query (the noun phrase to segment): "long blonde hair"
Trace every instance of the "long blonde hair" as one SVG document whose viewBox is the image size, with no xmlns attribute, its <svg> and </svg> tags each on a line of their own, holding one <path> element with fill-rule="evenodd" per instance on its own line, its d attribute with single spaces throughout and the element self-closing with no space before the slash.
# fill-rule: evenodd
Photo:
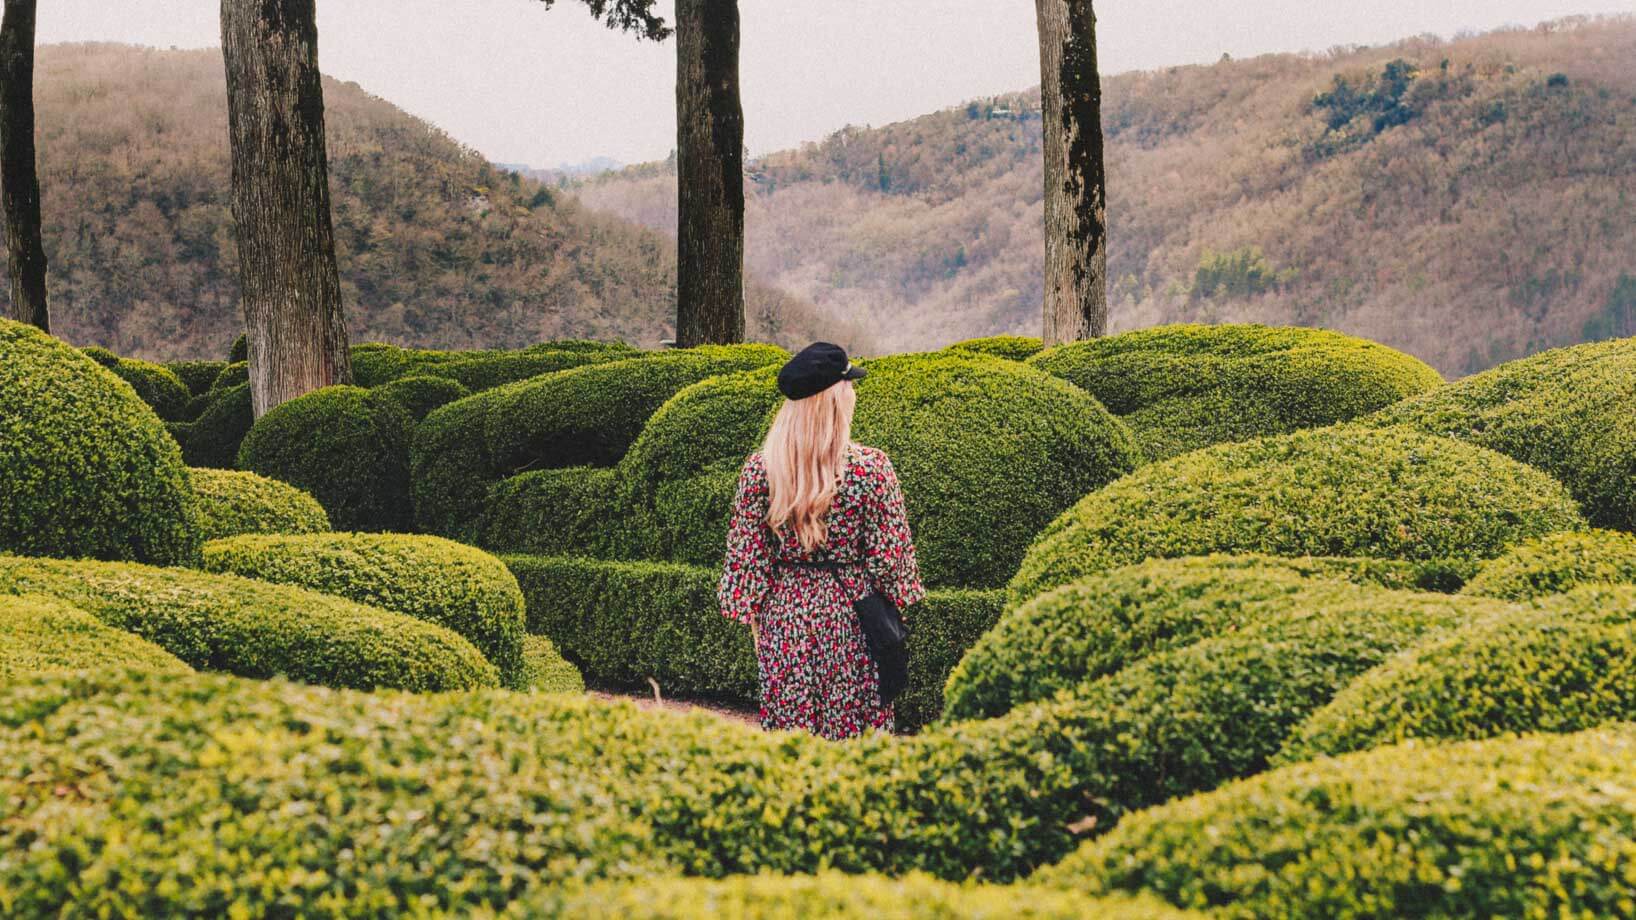
<svg viewBox="0 0 1636 920">
<path fill-rule="evenodd" d="M 827 541 L 827 516 L 852 442 L 850 431 L 857 396 L 851 381 L 842 381 L 815 395 L 799 400 L 787 400 L 778 412 L 763 445 L 762 454 L 769 484 L 770 501 L 766 524 L 776 532 L 786 524 L 791 525 L 804 551 L 811 552 Z"/>
</svg>

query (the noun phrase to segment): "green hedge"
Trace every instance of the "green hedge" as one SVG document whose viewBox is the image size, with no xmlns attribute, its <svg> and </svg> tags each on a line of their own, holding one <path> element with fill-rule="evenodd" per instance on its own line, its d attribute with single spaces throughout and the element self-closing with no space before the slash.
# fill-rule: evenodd
<svg viewBox="0 0 1636 920">
<path fill-rule="evenodd" d="M 112 369 L 116 375 L 131 385 L 140 399 L 150 407 L 164 421 L 176 421 L 184 419 L 191 396 L 186 386 L 178 376 L 163 366 L 134 359 L 120 359 Z"/>
<path fill-rule="evenodd" d="M 467 639 L 495 665 L 505 686 L 522 687 L 522 642 L 525 624 L 524 601 L 515 578 L 499 560 L 476 549 L 436 537 L 393 534 L 323 533 L 297 536 L 244 536 L 208 543 L 203 550 L 204 570 L 315 590 L 443 626 Z"/>
<path fill-rule="evenodd" d="M 1417 588 L 1444 583 L 1445 572 L 1423 570 L 1410 563 L 1361 559 L 1283 559 L 1261 556 L 1213 556 L 1153 561 L 1093 575 L 1044 594 L 1004 614 L 995 626 L 979 637 L 947 679 L 944 713 L 949 720 L 997 717 L 1024 703 L 1049 699 L 1058 693 L 1113 673 L 1154 654 L 1237 629 L 1291 603 L 1294 598 L 1313 587 L 1313 577 L 1398 588 Z"/>
<path fill-rule="evenodd" d="M 331 529 L 323 508 L 309 495 L 293 486 L 249 472 L 202 468 L 189 469 L 189 477 L 197 502 L 201 539 L 208 541 L 246 534 L 294 534 L 325 533 Z"/>
<path fill-rule="evenodd" d="M 228 363 L 224 361 L 192 360 L 168 362 L 163 365 L 178 377 L 187 389 L 190 395 L 196 397 L 207 393 Z"/>
<path fill-rule="evenodd" d="M 1307 722 L 1281 755 L 1286 762 L 1360 750 L 1409 739 L 1479 739 L 1511 732 L 1579 730 L 1614 721 L 1636 721 L 1636 586 L 1590 586 L 1543 601 L 1539 609 L 1506 613 L 1422 645 L 1360 678 Z"/>
<path fill-rule="evenodd" d="M 695 920 L 708 917 L 729 917 L 740 920 L 892 918 L 896 920 L 993 920 L 999 918 L 1081 920 L 1182 920 L 1200 915 L 1179 911 L 1154 899 L 1122 897 L 1091 899 L 1073 893 L 1034 888 L 950 884 L 918 874 L 899 879 L 828 872 L 813 876 L 742 876 L 720 881 L 678 878 L 622 883 L 605 883 L 578 891 L 556 889 L 530 902 L 523 912 L 535 916 L 602 917 L 626 920 Z"/>
<path fill-rule="evenodd" d="M 241 333 L 232 341 L 228 354 L 228 362 L 244 362 L 248 360 L 248 347 L 247 334 Z"/>
<path fill-rule="evenodd" d="M 1017 361 L 1024 361 L 1044 350 L 1044 343 L 1040 338 L 1015 335 L 998 335 L 988 337 L 964 340 L 948 347 L 948 350 L 960 350 L 974 352 Z"/>
<path fill-rule="evenodd" d="M 1555 534 L 1522 543 L 1485 565 L 1463 590 L 1470 594 L 1514 600 L 1524 600 L 1564 592 L 1585 584 L 1636 584 L 1636 536 L 1614 531 Z"/>
<path fill-rule="evenodd" d="M 474 392 L 582 365 L 617 359 L 635 354 L 635 349 L 621 343 L 562 341 L 545 343 L 521 350 L 442 351 L 404 348 L 377 343 L 355 346 L 351 351 L 354 381 L 359 386 L 376 387 L 407 376 L 438 376 L 457 381 Z"/>
<path fill-rule="evenodd" d="M 1636 530 L 1636 339 L 1623 339 L 1546 352 L 1498 367 L 1389 408 L 1370 420 L 1379 425 L 1407 424 L 1429 432 L 1468 440 L 1549 472 L 1568 486 L 1594 525 L 1628 531 Z"/>
<path fill-rule="evenodd" d="M 112 370 L 117 367 L 121 359 L 117 354 L 106 348 L 99 346 L 87 346 L 79 349 L 82 354 L 104 367 Z"/>
<path fill-rule="evenodd" d="M 187 465 L 198 468 L 234 469 L 241 444 L 254 423 L 251 387 L 247 382 L 222 390 L 213 390 L 194 401 L 203 405 L 193 421 L 168 423 L 167 428 L 181 447 Z"/>
<path fill-rule="evenodd" d="M 398 403 L 409 415 L 417 423 L 437 408 L 471 395 L 471 391 L 456 381 L 439 377 L 415 376 L 402 378 L 376 388 L 376 392 Z"/>
<path fill-rule="evenodd" d="M 248 363 L 242 359 L 224 366 L 223 368 L 211 385 L 209 391 L 224 391 L 249 383 L 249 370 Z"/>
<path fill-rule="evenodd" d="M 1542 473 L 1481 448 L 1404 429 L 1374 429 L 1345 426 L 1215 447 L 1149 466 L 1086 498 L 1046 528 L 1031 548 L 1009 589 L 1016 604 L 1089 574 L 1143 560 L 1215 553 L 1262 553 L 1281 556 L 1346 556 L 1467 562 L 1490 558 L 1523 539 L 1585 526 L 1574 502 L 1561 485 Z"/>
<path fill-rule="evenodd" d="M 1443 384 L 1437 372 L 1419 360 L 1375 342 L 1318 329 L 1248 325 L 1170 325 L 1066 344 L 1044 351 L 1029 363 L 1083 387 L 1129 424 L 1148 457 L 1157 461 L 1216 444 L 1325 426 L 1352 419 Z"/>
<path fill-rule="evenodd" d="M 310 591 L 236 577 L 118 563 L 37 560 L 0 556 L 0 593 L 49 595 L 80 608 L 111 626 L 129 631 L 163 648 L 195 668 L 261 678 L 280 675 L 310 683 L 367 689 L 381 687 L 432 691 L 497 685 L 497 672 L 469 642 L 449 630 L 405 616 Z"/>
<path fill-rule="evenodd" d="M 1613 917 L 1632 913 L 1630 873 L 1636 846 L 1636 734 L 1624 726 L 1564 736 L 1542 735 L 1431 747 L 1407 745 L 1293 766 L 1133 817 L 1036 880 L 1088 893 L 1149 892 L 1182 906 L 1213 910 L 1215 916 L 1253 918 Z"/>
<path fill-rule="evenodd" d="M 62 671 L 85 671 L 99 673 L 129 669 L 139 669 L 170 673 L 187 673 L 193 669 L 161 648 L 130 633 L 110 627 L 84 611 L 48 597 L 26 596 L 0 596 L 0 682 Z"/>
<path fill-rule="evenodd" d="M 720 615 L 716 594 L 717 570 L 668 563 L 616 562 L 578 558 L 512 555 L 503 558 L 520 583 L 527 601 L 529 631 L 546 635 L 594 681 L 625 687 L 644 687 L 652 677 L 668 695 L 699 695 L 742 701 L 755 699 L 756 666 L 748 629 Z M 941 708 L 941 690 L 951 668 L 1000 614 L 998 591 L 938 590 L 906 613 L 912 624 L 910 685 L 895 706 L 899 729 L 912 730 L 936 718 Z"/>
<path fill-rule="evenodd" d="M 158 418 L 118 377 L 72 347 L 27 325 L 0 319 L 0 551 L 26 555 L 87 557 L 181 564 L 196 557 L 198 542 L 194 504 L 181 454 Z"/>
<path fill-rule="evenodd" d="M 300 487 L 314 496 L 328 513 L 334 528 L 350 531 L 409 531 L 413 524 L 409 495 L 408 444 L 414 425 L 404 408 L 388 397 L 356 387 L 338 386 L 324 388 L 274 407 L 257 420 L 240 447 L 237 466 Z"/>
<path fill-rule="evenodd" d="M 521 688 L 543 693 L 582 693 L 585 689 L 584 679 L 577 667 L 565 659 L 547 637 L 532 635 L 524 637 L 522 644 Z"/>
<path fill-rule="evenodd" d="M 490 506 L 484 503 L 490 488 L 519 472 L 584 465 L 610 465 L 620 460 L 656 409 L 682 388 L 715 375 L 780 363 L 789 355 L 773 346 L 749 344 L 733 346 L 707 346 L 578 367 L 484 393 L 431 414 L 417 433 L 411 456 L 418 518 L 423 528 L 456 538 L 468 536 L 466 528 Z"/>
</svg>

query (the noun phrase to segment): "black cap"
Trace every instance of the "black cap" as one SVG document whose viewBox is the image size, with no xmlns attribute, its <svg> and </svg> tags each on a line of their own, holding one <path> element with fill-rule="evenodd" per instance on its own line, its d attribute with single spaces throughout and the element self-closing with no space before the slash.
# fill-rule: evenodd
<svg viewBox="0 0 1636 920">
<path fill-rule="evenodd" d="M 777 380 L 779 390 L 789 400 L 801 400 L 817 394 L 844 380 L 857 380 L 867 375 L 863 368 L 852 365 L 843 349 L 831 343 L 815 342 L 797 354 L 781 368 Z"/>
</svg>

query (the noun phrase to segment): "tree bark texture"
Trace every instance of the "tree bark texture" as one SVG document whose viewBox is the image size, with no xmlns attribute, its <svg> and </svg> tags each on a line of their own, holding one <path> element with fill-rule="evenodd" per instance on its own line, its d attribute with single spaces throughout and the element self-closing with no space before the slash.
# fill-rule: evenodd
<svg viewBox="0 0 1636 920">
<path fill-rule="evenodd" d="M 258 418 L 272 407 L 317 389 L 351 381 L 348 344 L 335 251 L 327 168 L 322 90 L 318 59 L 314 0 L 221 0 L 221 27 L 228 95 L 233 214 L 237 239 L 254 413 Z"/>
<path fill-rule="evenodd" d="M 0 208 L 3 212 L 7 250 L 11 318 L 50 332 L 47 292 L 47 258 L 43 247 L 40 195 L 36 159 L 33 83 L 36 19 L 36 0 L 5 0 L 0 19 Z"/>
<path fill-rule="evenodd" d="M 1049 344 L 1101 336 L 1107 329 L 1106 185 L 1104 167 L 1104 139 L 1101 120 L 1101 88 L 1096 51 L 1095 17 L 1092 0 L 1036 0 L 1041 55 L 1044 164 L 1045 257 L 1043 339 Z"/>
<path fill-rule="evenodd" d="M 709 343 L 742 342 L 745 332 L 744 289 L 744 241 L 743 118 L 739 80 L 740 17 L 736 0 L 676 0 L 679 245 L 678 260 L 677 345 L 684 347 Z"/>
</svg>

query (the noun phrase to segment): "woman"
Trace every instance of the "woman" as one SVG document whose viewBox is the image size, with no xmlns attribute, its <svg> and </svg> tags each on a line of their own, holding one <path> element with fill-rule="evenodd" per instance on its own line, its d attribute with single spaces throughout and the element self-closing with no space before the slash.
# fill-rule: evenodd
<svg viewBox="0 0 1636 920">
<path fill-rule="evenodd" d="M 793 358 L 779 373 L 777 385 L 786 398 L 760 450 L 745 462 L 739 482 L 719 593 L 723 614 L 750 625 L 758 661 L 761 723 L 768 729 L 804 729 L 825 738 L 837 740 L 892 726 L 892 708 L 880 698 L 877 674 L 852 607 L 853 599 L 877 590 L 901 610 L 924 597 L 902 495 L 892 465 L 884 452 L 852 443 L 850 431 L 856 396 L 852 382 L 865 376 L 838 346 L 817 342 Z M 814 567 L 812 563 L 837 563 L 833 568 Z"/>
</svg>

